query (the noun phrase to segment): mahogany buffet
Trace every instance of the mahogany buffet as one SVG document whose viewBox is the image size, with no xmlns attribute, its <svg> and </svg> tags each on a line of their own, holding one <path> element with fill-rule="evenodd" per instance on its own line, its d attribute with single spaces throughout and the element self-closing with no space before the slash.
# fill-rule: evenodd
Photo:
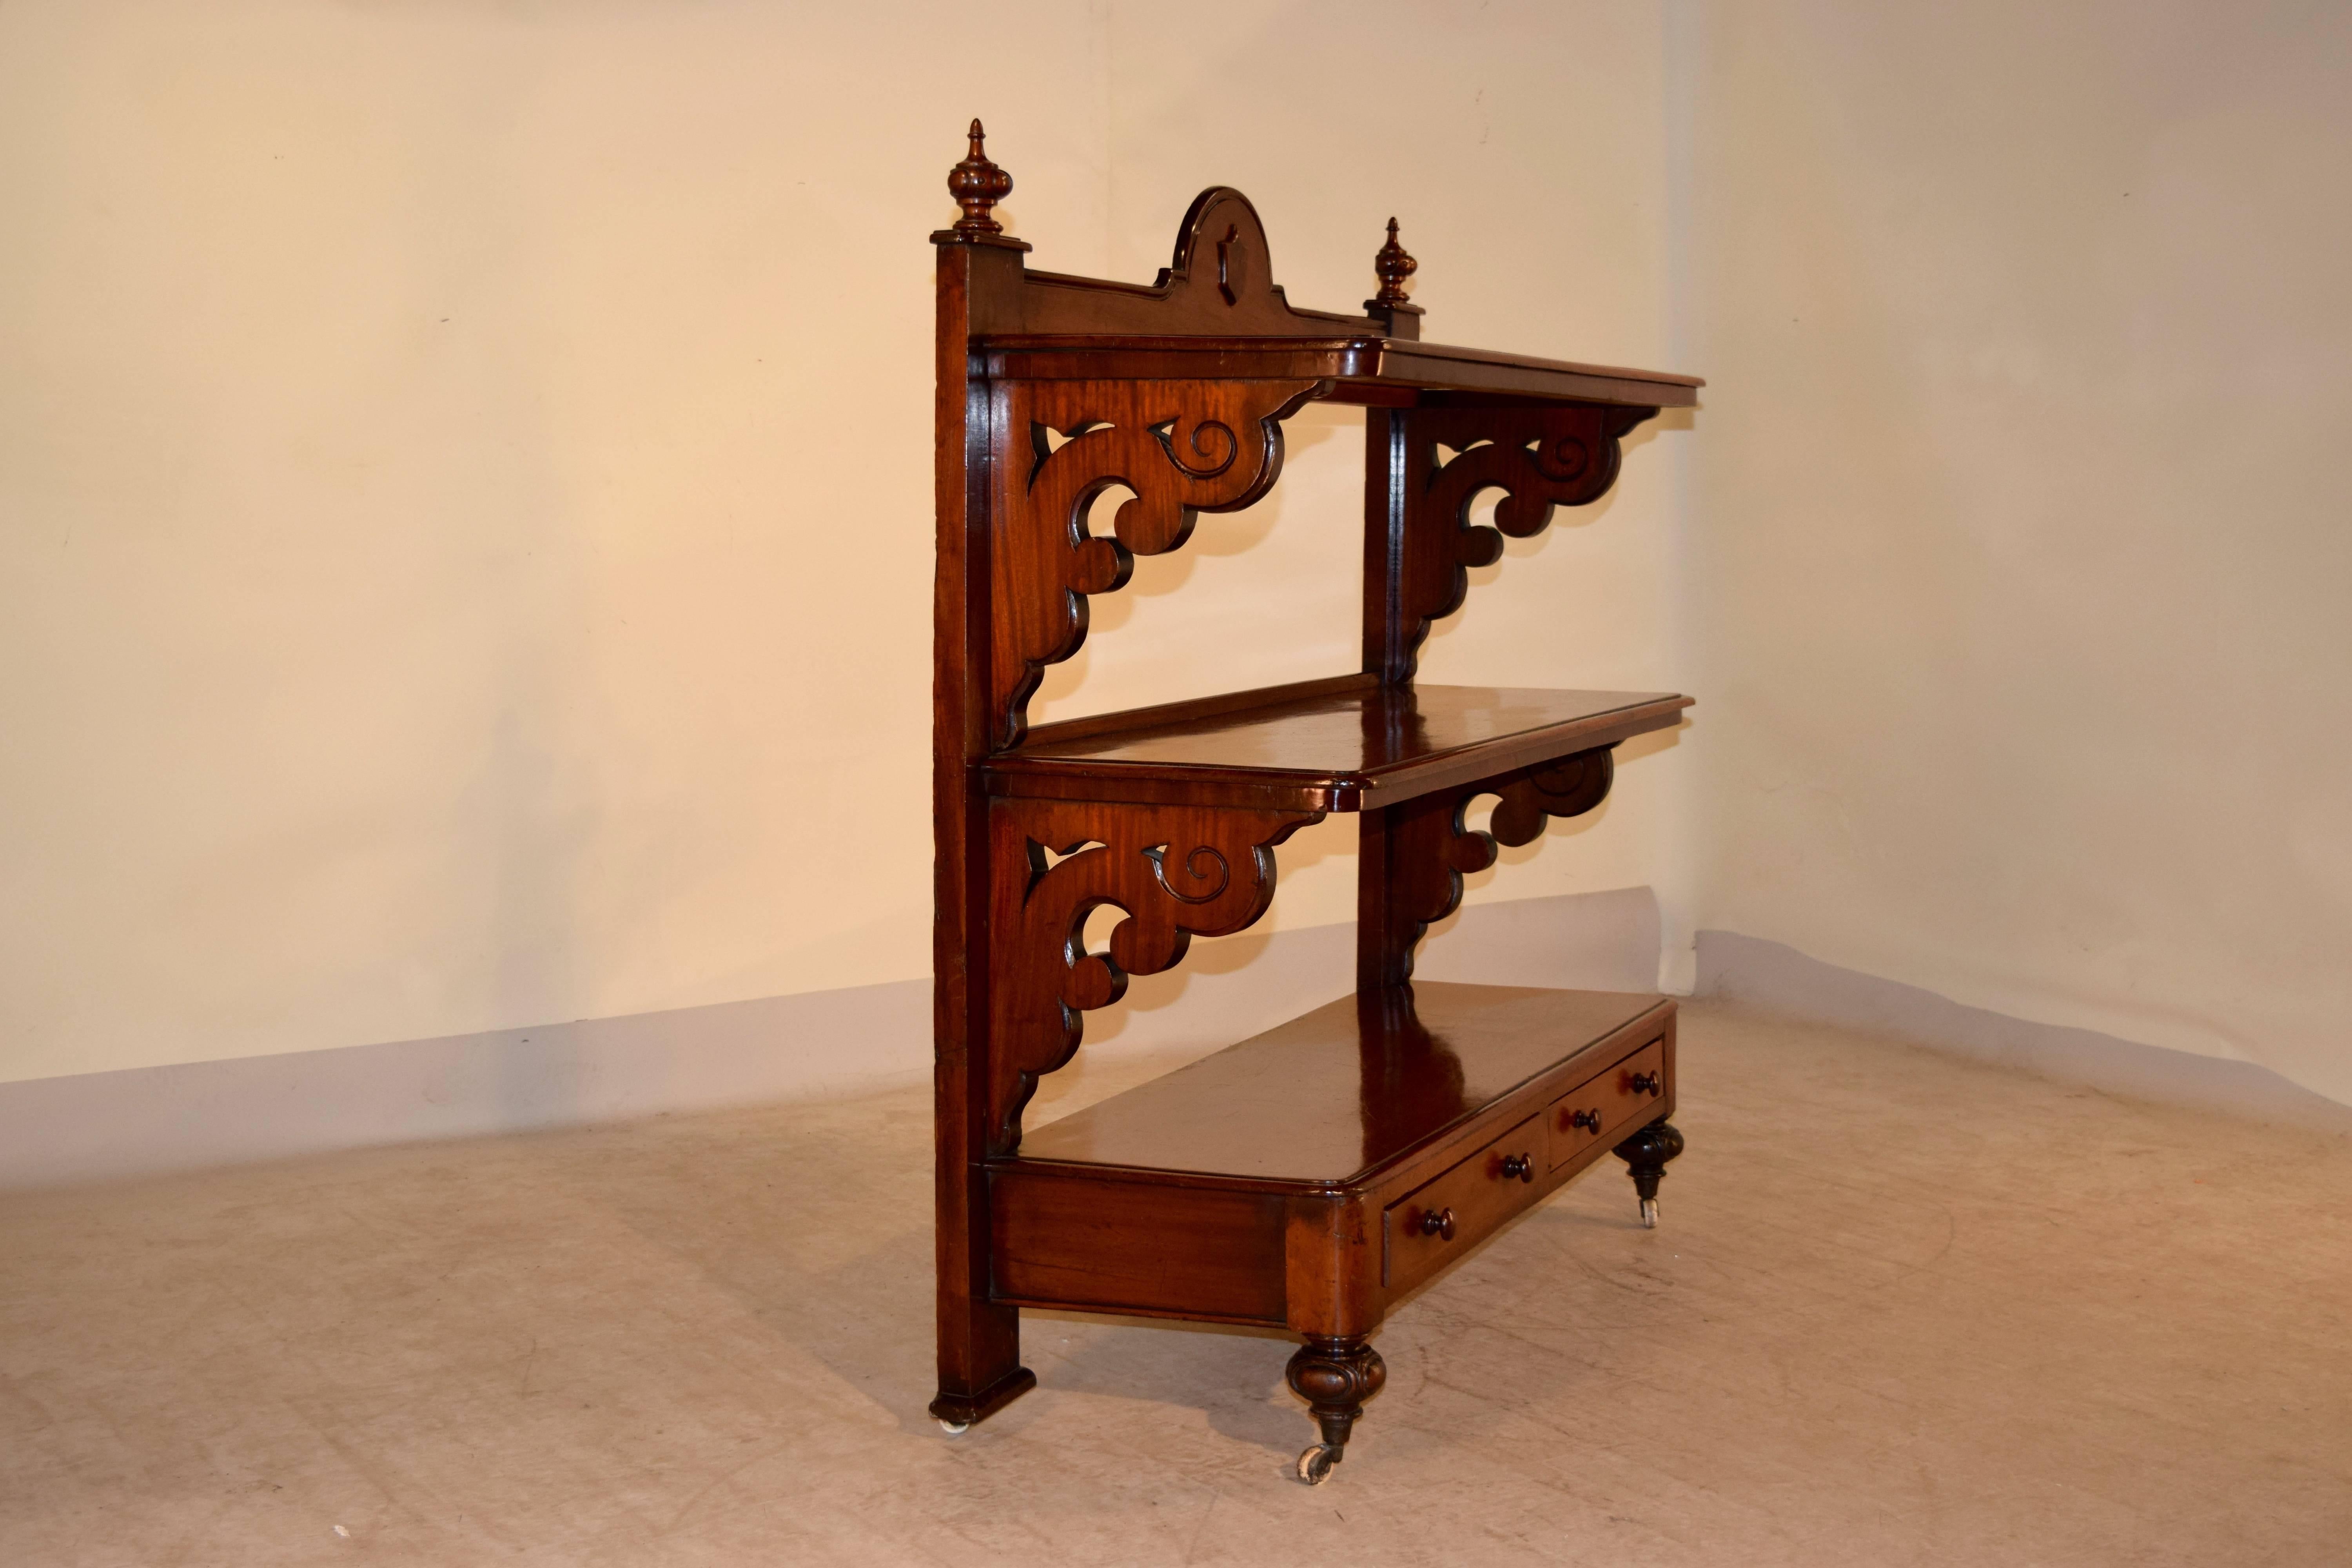
<svg viewBox="0 0 2352 1568">
<path fill-rule="evenodd" d="M 935 987 L 939 1394 L 931 1414 L 959 1433 L 1034 1385 L 1018 1353 L 1021 1308 L 1076 1310 L 1270 1327 L 1302 1337 L 1286 1373 L 1320 1429 L 1297 1473 L 1325 1479 L 1386 1372 L 1369 1340 L 1387 1310 L 1611 1150 L 1628 1163 L 1648 1224 L 1665 1163 L 1675 1156 L 1675 1006 L 1659 995 L 1410 983 L 1417 942 L 1459 901 L 1463 876 L 1604 799 L 1620 742 L 1681 722 L 1682 695 L 1416 685 L 1418 647 L 1504 544 L 1605 493 L 1618 472 L 1621 437 L 1663 408 L 1695 405 L 1697 379 L 1423 343 L 1393 220 L 1361 316 L 1295 309 L 1274 282 L 1259 215 L 1237 190 L 1205 190 L 1182 219 L 1171 264 L 1150 288 L 1036 271 L 991 212 L 1013 187 L 974 124 L 948 184 L 962 212 L 937 246 L 935 822 Z M 1034 727 L 1024 710 L 1045 667 L 1074 655 L 1087 632 L 1088 597 L 1122 587 L 1135 555 L 1179 549 L 1200 513 L 1245 508 L 1276 484 L 1287 417 L 1314 399 L 1363 406 L 1367 419 L 1362 666 L 1357 673 Z M 1129 977 L 1177 965 L 1192 939 L 1241 931 L 1269 908 L 1281 841 L 1331 812 L 1360 814 L 1356 994 L 1024 1136 L 1022 1113 L 1039 1079 L 1072 1059 L 1085 1012 L 1118 1001 Z M 1124 913 L 1101 952 L 1085 947 L 1088 913 L 1107 904 Z M 1089 531 L 1097 499 L 1124 490 L 1107 534 Z M 1486 832 L 1468 828 L 1465 813 L 1477 796 L 1498 796 Z M 1475 500 L 1498 491 L 1493 528 L 1470 522 Z"/>
</svg>

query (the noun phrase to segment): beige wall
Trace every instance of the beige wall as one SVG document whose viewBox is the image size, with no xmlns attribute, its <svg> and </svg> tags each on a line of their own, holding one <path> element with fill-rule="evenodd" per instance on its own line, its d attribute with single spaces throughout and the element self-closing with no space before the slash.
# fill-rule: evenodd
<svg viewBox="0 0 2352 1568">
<path fill-rule="evenodd" d="M 1694 727 L 1634 760 L 1609 806 L 1480 878 L 1474 899 L 1654 887 L 1670 982 L 1688 980 L 1693 930 L 1728 929 L 2010 1015 L 2254 1061 L 2352 1100 L 2351 539 L 2331 460 L 2347 417 L 2352 66 L 2343 8 L 2095 5 L 1057 5 L 939 7 L 307 4 L 14 5 L 0 22 L 0 1080 L 604 1017 L 919 976 L 927 965 L 928 246 L 962 119 L 981 112 L 1019 184 L 1008 214 L 1046 268 L 1148 278 L 1194 189 L 1231 182 L 1256 197 L 1295 299 L 1341 309 L 1363 297 L 1382 218 L 1402 217 L 1435 337 L 1706 373 L 1698 430 L 1645 428 L 1612 500 L 1512 550 L 1428 652 L 1431 678 L 1694 689 Z M 1045 695 L 1060 715 L 1352 665 L 1360 425 L 1310 411 L 1276 496 L 1142 567 Z M 1273 923 L 1310 927 L 1350 913 L 1352 825 L 1295 839 Z"/>
<path fill-rule="evenodd" d="M 1655 14 L 1620 5 L 1223 7 L 1060 5 L 965 6 L 58 4 L 0 8 L 0 1079 L 314 1048 L 673 1008 L 916 976 L 928 968 L 929 246 L 964 118 L 980 112 L 1020 184 L 1008 211 L 1045 267 L 1148 279 L 1195 188 L 1236 183 L 1260 203 L 1294 299 L 1349 308 L 1391 210 L 1418 256 L 1434 336 L 1650 364 L 1666 355 L 1664 40 Z M 1290 480 L 1257 512 L 1207 521 L 1184 555 L 1147 563 L 1051 711 L 1352 668 L 1358 425 L 1303 419 Z M 1675 488 L 1666 432 L 1634 449 L 1620 495 L 1504 562 L 1427 661 L 1437 678 L 1671 687 Z M 1658 746 L 1603 812 L 1487 877 L 1479 897 L 1661 884 L 1669 932 L 1688 933 L 1673 841 L 1685 758 Z M 1352 828 L 1341 823 L 1298 843 L 1276 920 L 1307 925 L 1349 912 Z"/>
<path fill-rule="evenodd" d="M 1692 463 L 1691 678 L 1706 701 L 1683 749 L 1699 769 L 1700 923 L 1782 942 L 1815 957 L 2013 1016 L 2263 1063 L 2338 1100 L 2352 1100 L 2352 555 L 2339 456 L 2352 420 L 2352 11 L 2341 6 L 2000 3 L 1958 6 L 1815 4 L 1696 6 L 1676 13 L 1677 98 L 1688 107 L 1685 357 L 1712 378 Z"/>
<path fill-rule="evenodd" d="M 1235 5 L 1190 13 L 1198 22 L 1171 29 L 1164 7 L 1113 8 L 1110 267 L 1116 276 L 1147 278 L 1168 258 L 1173 218 L 1205 183 L 1245 189 L 1267 218 L 1276 274 L 1298 304 L 1360 309 L 1387 216 L 1399 216 L 1432 338 L 1603 362 L 1658 365 L 1668 352 L 1663 30 L 1654 11 L 1609 5 Z M 1269 500 L 1244 513 L 1204 517 L 1182 553 L 1139 560 L 1133 586 L 1095 612 L 1099 635 L 1045 688 L 1054 716 L 1356 668 L 1360 661 L 1361 416 L 1335 408 L 1295 419 L 1283 481 Z M 1663 450 L 1689 436 L 1645 429 L 1629 447 L 1624 479 L 1601 505 L 1557 513 L 1552 529 L 1474 576 L 1470 604 L 1434 632 L 1421 668 L 1430 681 L 1677 689 L 1672 639 L 1676 477 Z M 1670 739 L 1629 745 L 1623 785 L 1594 817 L 1567 823 L 1471 881 L 1471 901 L 1657 884 L 1673 930 L 1689 929 L 1670 876 L 1681 760 Z M 1270 919 L 1277 930 L 1354 919 L 1355 820 L 1340 816 L 1296 837 L 1282 849 L 1283 882 Z"/>
</svg>

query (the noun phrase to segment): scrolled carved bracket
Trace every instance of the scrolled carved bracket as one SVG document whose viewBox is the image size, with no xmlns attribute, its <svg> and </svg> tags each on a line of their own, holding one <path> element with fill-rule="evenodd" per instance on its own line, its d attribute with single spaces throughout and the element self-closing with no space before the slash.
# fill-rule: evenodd
<svg viewBox="0 0 2352 1568">
<path fill-rule="evenodd" d="M 1360 947 L 1360 989 L 1404 985 L 1412 976 L 1414 951 L 1429 928 L 1459 907 L 1465 875 L 1490 868 L 1497 859 L 1497 843 L 1517 847 L 1538 838 L 1550 817 L 1571 817 L 1592 810 L 1603 801 L 1613 780 L 1612 748 L 1601 747 L 1409 801 L 1366 818 L 1367 853 L 1381 858 L 1377 865 L 1368 858 L 1361 873 L 1379 892 L 1379 908 L 1363 910 Z M 1486 831 L 1469 828 L 1466 815 L 1474 800 L 1489 793 L 1499 797 Z"/>
<path fill-rule="evenodd" d="M 1017 745 L 1025 730 L 1025 705 L 1046 666 L 1073 656 L 1083 641 L 1087 625 L 1087 596 L 1124 586 L 1135 555 L 1165 552 L 1184 543 L 1198 512 L 1237 510 L 1263 498 L 1279 475 L 1284 452 L 1280 423 L 1326 386 L 1313 381 L 1058 381 L 1009 384 L 1002 392 L 1000 446 L 1020 455 L 1000 458 L 999 501 L 992 547 L 994 613 L 991 684 L 992 730 L 997 746 Z M 1087 516 L 1098 496 L 1119 487 L 1133 492 L 1117 510 L 1109 537 L 1089 533 Z"/>
<path fill-rule="evenodd" d="M 1275 887 L 1275 846 L 1324 814 L 1006 798 L 991 803 L 992 929 L 997 947 L 991 964 L 990 1152 L 1008 1152 L 1020 1142 L 1020 1116 L 1040 1077 L 1066 1064 L 1081 1042 L 1081 1013 L 1118 1002 L 1130 975 L 1168 970 L 1182 959 L 1192 937 L 1229 935 L 1251 925 L 1269 906 Z M 1108 903 L 1126 912 L 1100 954 L 1086 952 L 1083 929 L 1091 911 Z"/>
<path fill-rule="evenodd" d="M 1476 791 L 1450 791 L 1422 797 L 1388 809 L 1380 826 L 1386 868 L 1379 885 L 1383 889 L 1381 942 L 1373 969 L 1360 975 L 1360 991 L 1403 986 L 1412 976 L 1414 952 L 1428 929 L 1460 905 L 1465 876 L 1492 867 L 1498 853 L 1491 835 L 1467 827 L 1465 813 Z M 1377 875 L 1368 865 L 1362 875 Z"/>
<path fill-rule="evenodd" d="M 1594 809 L 1605 798 L 1613 782 L 1613 751 L 1604 746 L 1507 775 L 1504 781 L 1479 786 L 1481 792 L 1494 792 L 1500 797 L 1489 821 L 1492 837 L 1502 844 L 1516 847 L 1532 842 L 1543 833 L 1549 817 L 1574 817 Z"/>
<path fill-rule="evenodd" d="M 1504 536 L 1530 537 L 1549 525 L 1555 507 L 1588 505 L 1606 494 L 1620 470 L 1622 437 L 1657 411 L 1651 407 L 1581 405 L 1423 409 L 1399 416 L 1408 442 L 1406 513 L 1401 566 L 1398 655 L 1403 666 L 1391 679 L 1410 679 L 1431 625 L 1458 609 L 1466 596 L 1469 568 L 1492 564 L 1503 553 Z M 1486 490 L 1501 490 L 1493 527 L 1470 523 L 1473 504 Z"/>
</svg>

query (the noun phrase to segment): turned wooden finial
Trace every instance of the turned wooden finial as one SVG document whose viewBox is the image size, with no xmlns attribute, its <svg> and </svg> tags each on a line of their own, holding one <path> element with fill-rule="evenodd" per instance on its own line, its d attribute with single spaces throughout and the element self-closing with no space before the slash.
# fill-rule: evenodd
<svg viewBox="0 0 2352 1568">
<path fill-rule="evenodd" d="M 1388 306 L 1407 304 L 1404 283 L 1417 269 L 1417 261 L 1401 247 L 1398 237 L 1399 227 L 1397 219 L 1391 216 L 1387 225 L 1387 240 L 1375 258 L 1375 270 L 1381 283 L 1373 304 Z"/>
<path fill-rule="evenodd" d="M 968 156 L 950 170 L 947 186 L 964 214 L 953 226 L 953 232 L 963 237 L 1002 234 L 1003 226 L 991 216 L 992 208 L 1012 192 L 1013 183 L 1008 173 L 987 158 L 983 148 L 984 132 L 982 121 L 976 118 L 971 123 Z"/>
</svg>

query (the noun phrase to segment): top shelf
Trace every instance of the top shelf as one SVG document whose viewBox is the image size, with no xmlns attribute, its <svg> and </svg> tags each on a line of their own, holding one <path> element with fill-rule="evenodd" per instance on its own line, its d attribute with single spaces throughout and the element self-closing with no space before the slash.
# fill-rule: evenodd
<svg viewBox="0 0 2352 1568">
<path fill-rule="evenodd" d="M 1359 315 L 1294 307 L 1274 276 L 1262 221 L 1245 196 L 1228 187 L 1213 187 L 1197 196 L 1180 227 L 1171 263 L 1150 286 L 1044 271 L 1026 266 L 1027 244 L 1003 233 L 990 214 L 992 179 L 1009 191 L 1011 180 L 985 158 L 976 130 L 970 157 L 950 180 L 966 217 L 932 239 L 943 247 L 942 299 L 956 301 L 971 373 L 1003 380 L 1173 381 L 1265 379 L 1328 383 L 1322 395 L 1334 401 L 1384 408 L 1531 401 L 1611 405 L 1644 410 L 1695 406 L 1701 378 L 1421 342 L 1422 309 L 1408 300 L 1402 285 L 1418 265 L 1402 247 L 1394 223 L 1373 265 L 1381 288 Z"/>
<path fill-rule="evenodd" d="M 1328 399 L 1381 407 L 1507 396 L 1655 408 L 1695 406 L 1702 378 L 1583 363 L 1365 334 L 1301 337 L 1029 333 L 993 335 L 972 344 L 992 377 L 1023 380 L 1202 379 L 1328 380 L 1336 384 Z"/>
</svg>

